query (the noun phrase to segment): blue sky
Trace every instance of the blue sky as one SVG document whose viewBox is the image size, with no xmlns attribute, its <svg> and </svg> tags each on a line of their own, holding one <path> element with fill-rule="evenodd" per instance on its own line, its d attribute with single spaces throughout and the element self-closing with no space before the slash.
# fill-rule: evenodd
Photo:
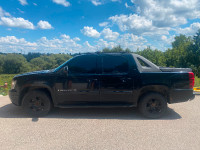
<svg viewBox="0 0 200 150">
<path fill-rule="evenodd" d="M 153 0 L 73 0 L 1 0 L 0 5 L 0 52 L 21 52 L 25 53 L 32 52 L 55 53 L 93 52 L 101 49 L 107 47 L 111 48 L 120 44 L 124 48 L 128 48 L 135 52 L 138 49 L 142 50 L 148 46 L 163 51 L 171 47 L 171 43 L 176 35 L 183 34 L 190 36 L 194 35 L 200 27 L 200 0 L 169 0 L 169 1 Z"/>
</svg>

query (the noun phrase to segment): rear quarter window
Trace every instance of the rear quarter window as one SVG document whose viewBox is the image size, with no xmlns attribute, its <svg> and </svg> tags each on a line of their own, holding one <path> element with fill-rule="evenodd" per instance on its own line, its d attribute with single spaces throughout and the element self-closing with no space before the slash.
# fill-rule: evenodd
<svg viewBox="0 0 200 150">
<path fill-rule="evenodd" d="M 151 68 L 150 65 L 149 65 L 141 59 L 139 58 L 137 58 L 138 61 L 143 68 Z"/>
</svg>

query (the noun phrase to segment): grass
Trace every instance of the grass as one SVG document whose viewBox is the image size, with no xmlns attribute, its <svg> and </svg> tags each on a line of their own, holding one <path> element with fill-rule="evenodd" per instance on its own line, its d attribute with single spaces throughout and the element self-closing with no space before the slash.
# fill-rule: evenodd
<svg viewBox="0 0 200 150">
<path fill-rule="evenodd" d="M 0 95 L 5 95 L 3 96 L 8 95 L 8 92 L 11 87 L 11 83 L 13 78 L 16 74 L 0 74 L 0 86 L 3 86 L 5 83 L 6 81 L 8 84 L 8 88 L 6 88 L 0 87 Z"/>
<path fill-rule="evenodd" d="M 200 78 L 196 77 L 195 78 L 195 83 L 194 87 L 200 87 Z"/>
</svg>

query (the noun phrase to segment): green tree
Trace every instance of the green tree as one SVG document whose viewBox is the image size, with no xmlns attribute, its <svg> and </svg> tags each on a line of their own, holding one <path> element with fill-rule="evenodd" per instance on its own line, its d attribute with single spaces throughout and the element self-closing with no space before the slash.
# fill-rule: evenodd
<svg viewBox="0 0 200 150">
<path fill-rule="evenodd" d="M 147 48 L 141 51 L 137 50 L 136 53 L 137 54 L 138 54 L 153 62 L 155 64 L 159 66 L 166 66 L 166 62 L 165 64 L 166 61 L 164 55 L 165 54 L 161 51 L 157 50 L 158 49 L 153 50 L 149 47 L 147 47 Z"/>
<path fill-rule="evenodd" d="M 131 53 L 131 50 L 128 48 L 127 48 L 124 50 L 120 45 L 118 46 L 111 48 L 113 49 L 105 48 L 101 51 L 104 53 L 118 53 L 122 52 Z"/>
<path fill-rule="evenodd" d="M 67 61 L 67 60 L 71 58 L 71 56 L 66 54 L 53 54 L 49 55 L 42 55 L 39 57 L 32 59 L 30 62 L 32 66 L 33 69 L 34 67 L 34 70 L 47 70 L 55 68 Z"/>
<path fill-rule="evenodd" d="M 193 42 L 191 37 L 187 37 L 184 35 L 180 34 L 180 35 L 175 37 L 175 40 L 176 41 L 172 42 L 172 49 L 168 49 L 165 53 L 166 63 L 167 66 L 182 67 L 189 67 L 192 63 L 191 50 L 190 52 L 191 46 Z"/>
<path fill-rule="evenodd" d="M 192 64 L 194 65 L 196 70 L 195 71 L 195 72 L 199 78 L 200 76 L 200 28 L 197 33 L 195 33 L 197 34 L 193 36 L 193 39 L 194 43 L 191 47 L 192 51 L 191 49 L 191 55 L 193 62 Z"/>
<path fill-rule="evenodd" d="M 47 62 L 40 57 L 36 58 L 35 58 L 30 61 L 31 65 L 33 69 L 31 70 L 35 71 L 38 70 L 42 70 L 47 69 L 45 67 Z"/>
<path fill-rule="evenodd" d="M 0 74 L 4 73 L 3 72 L 3 68 L 4 60 L 4 55 L 1 55 L 0 53 Z"/>
<path fill-rule="evenodd" d="M 30 62 L 30 60 L 41 56 L 43 54 L 39 53 L 30 53 L 30 52 L 27 54 L 22 55 L 25 57 L 28 62 Z"/>
<path fill-rule="evenodd" d="M 3 71 L 3 73 L 8 74 L 16 74 L 30 71 L 31 69 L 29 64 L 26 60 L 24 56 L 17 54 L 7 54 L 6 56 L 5 54 L 4 60 L 3 67 L 2 65 Z"/>
</svg>

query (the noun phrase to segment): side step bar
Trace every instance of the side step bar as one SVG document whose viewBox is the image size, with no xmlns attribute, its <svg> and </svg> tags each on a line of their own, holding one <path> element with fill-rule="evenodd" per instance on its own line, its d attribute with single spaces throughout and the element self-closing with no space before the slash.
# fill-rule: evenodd
<svg viewBox="0 0 200 150">
<path fill-rule="evenodd" d="M 131 104 L 68 104 L 66 105 L 57 105 L 54 107 L 65 108 L 105 108 L 120 107 L 134 107 L 137 105 Z"/>
</svg>

